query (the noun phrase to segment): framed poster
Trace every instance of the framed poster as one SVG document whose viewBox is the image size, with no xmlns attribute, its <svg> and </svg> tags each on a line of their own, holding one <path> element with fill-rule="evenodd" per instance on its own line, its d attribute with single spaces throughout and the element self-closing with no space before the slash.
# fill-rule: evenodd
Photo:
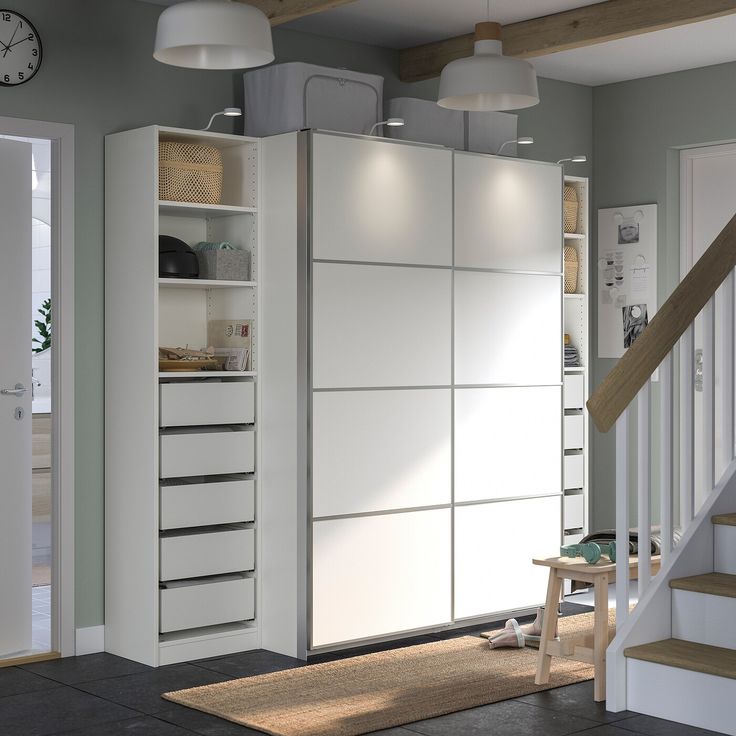
<svg viewBox="0 0 736 736">
<path fill-rule="evenodd" d="M 639 205 L 598 210 L 598 269 L 597 292 L 598 314 L 598 358 L 620 358 L 635 341 L 652 318 L 657 308 L 657 205 Z"/>
</svg>

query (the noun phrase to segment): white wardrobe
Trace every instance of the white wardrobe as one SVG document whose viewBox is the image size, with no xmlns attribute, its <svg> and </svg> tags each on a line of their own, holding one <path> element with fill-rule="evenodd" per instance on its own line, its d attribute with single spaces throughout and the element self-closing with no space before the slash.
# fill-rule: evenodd
<svg viewBox="0 0 736 736">
<path fill-rule="evenodd" d="M 562 174 L 559 166 L 460 152 L 433 146 L 314 131 L 262 140 L 262 231 L 261 448 L 261 574 L 262 647 L 298 656 L 360 641 L 455 626 L 542 603 L 547 577 L 531 565 L 531 555 L 555 555 L 561 538 L 562 354 Z"/>
</svg>

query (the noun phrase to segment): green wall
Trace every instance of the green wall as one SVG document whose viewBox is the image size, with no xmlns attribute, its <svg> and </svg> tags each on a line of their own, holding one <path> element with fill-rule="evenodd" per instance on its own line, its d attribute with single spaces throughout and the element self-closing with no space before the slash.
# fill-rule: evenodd
<svg viewBox="0 0 736 736">
<path fill-rule="evenodd" d="M 660 306 L 679 281 L 679 149 L 736 140 L 736 96 L 730 93 L 736 78 L 736 64 L 731 63 L 594 88 L 594 170 L 592 218 L 595 224 L 597 209 L 647 203 L 658 203 L 658 299 Z M 603 435 L 594 430 L 592 478 L 593 525 L 598 529 L 613 526 L 615 510 L 614 432 Z M 595 358 L 593 362 L 594 385 L 598 384 L 615 364 L 615 360 Z M 593 338 L 592 349 L 597 352 L 595 336 L 597 322 L 596 297 L 592 301 L 591 327 Z M 593 268 L 591 283 L 597 284 L 597 269 Z M 656 386 L 652 393 L 657 398 Z"/>
<path fill-rule="evenodd" d="M 0 115 L 74 124 L 75 128 L 76 332 L 76 627 L 100 625 L 104 619 L 104 459 L 103 352 L 104 330 L 104 272 L 103 153 L 105 134 L 151 124 L 201 128 L 212 112 L 230 104 L 242 104 L 242 77 L 240 73 L 183 70 L 155 63 L 151 55 L 157 17 L 163 8 L 134 0 L 23 0 L 22 11 L 36 26 L 44 44 L 43 67 L 34 79 L 19 88 L 0 88 Z M 540 79 L 542 104 L 520 114 L 519 134 L 535 136 L 537 144 L 522 152 L 529 157 L 550 160 L 592 151 L 592 91 L 585 87 Z M 436 80 L 412 85 L 402 84 L 397 78 L 398 54 L 394 51 L 279 29 L 273 32 L 277 61 L 299 60 L 381 74 L 386 78 L 385 97 L 408 95 L 433 99 L 436 94 Z M 220 120 L 215 129 L 229 131 L 228 122 Z M 589 174 L 588 166 L 577 168 L 570 173 Z"/>
</svg>

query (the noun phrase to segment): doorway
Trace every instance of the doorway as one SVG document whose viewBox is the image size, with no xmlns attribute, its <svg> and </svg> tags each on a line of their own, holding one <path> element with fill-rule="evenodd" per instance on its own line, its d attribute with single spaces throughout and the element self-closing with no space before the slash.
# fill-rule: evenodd
<svg viewBox="0 0 736 736">
<path fill-rule="evenodd" d="M 0 452 L 4 468 L 0 506 L 2 533 L 0 537 L 0 612 L 3 622 L 0 638 L 0 666 L 74 654 L 74 559 L 73 450 L 74 446 L 73 301 L 73 126 L 0 117 L 0 181 L 3 228 L 0 232 L 2 275 L 0 331 L 3 339 L 4 358 L 0 371 Z"/>
</svg>

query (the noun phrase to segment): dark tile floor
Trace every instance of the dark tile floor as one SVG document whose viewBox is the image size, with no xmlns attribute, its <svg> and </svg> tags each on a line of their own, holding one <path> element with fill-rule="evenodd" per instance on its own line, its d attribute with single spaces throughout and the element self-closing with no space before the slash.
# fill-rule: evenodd
<svg viewBox="0 0 736 736">
<path fill-rule="evenodd" d="M 302 661 L 264 651 L 255 651 L 154 669 L 108 654 L 98 654 L 0 669 L 0 736 L 192 736 L 259 736 L 259 732 L 160 699 L 162 692 L 302 666 Z M 569 736 L 703 736 L 709 732 L 627 712 L 613 714 L 593 702 L 592 681 L 578 684 L 414 723 L 380 732 L 381 736 Z M 310 658 L 310 663 L 364 652 L 478 632 L 477 627 L 346 652 Z"/>
</svg>

